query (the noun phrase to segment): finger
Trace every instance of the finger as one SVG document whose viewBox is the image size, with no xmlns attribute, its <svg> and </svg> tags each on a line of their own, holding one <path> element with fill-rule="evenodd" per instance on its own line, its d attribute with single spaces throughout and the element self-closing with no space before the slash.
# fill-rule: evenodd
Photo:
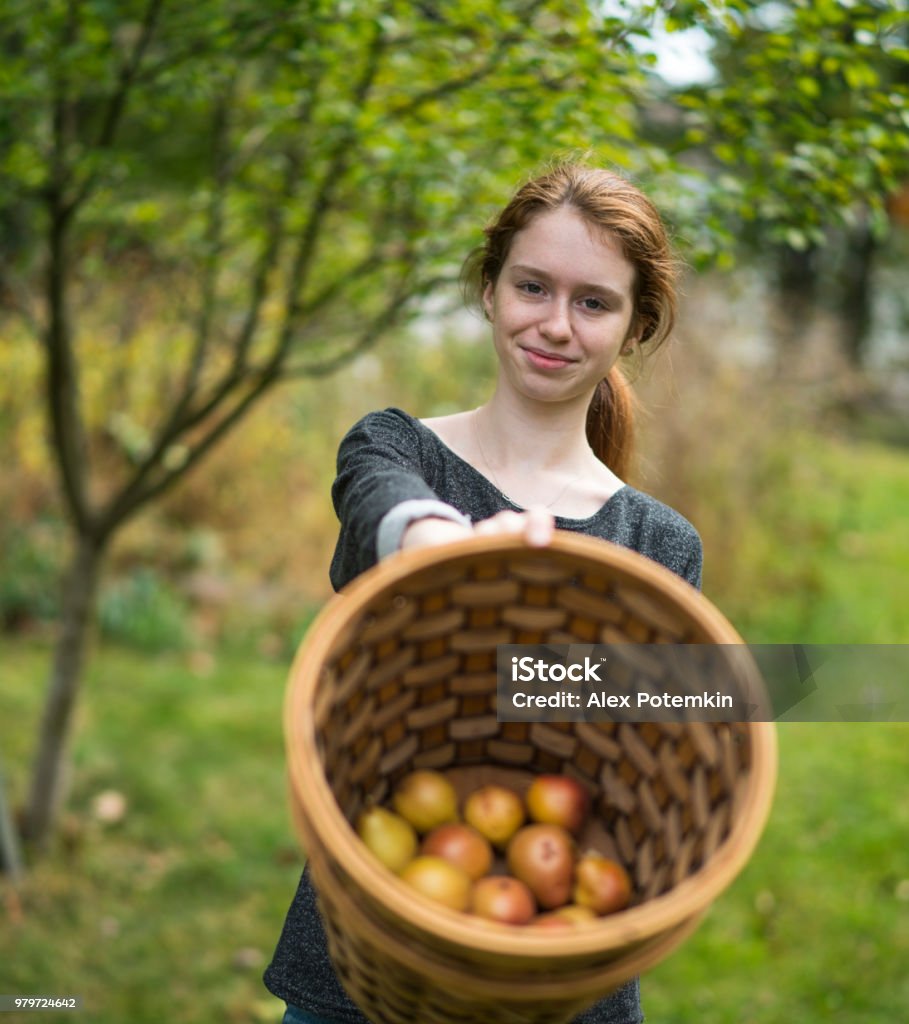
<svg viewBox="0 0 909 1024">
<path fill-rule="evenodd" d="M 490 535 L 506 533 L 519 533 L 523 531 L 524 518 L 522 514 L 509 510 L 505 510 L 485 520 L 481 521 L 474 526 L 474 533 L 482 535 Z"/>
<path fill-rule="evenodd" d="M 540 507 L 535 507 L 528 510 L 524 518 L 524 538 L 531 546 L 546 546 L 552 539 L 555 527 L 554 516 L 547 509 Z"/>
</svg>

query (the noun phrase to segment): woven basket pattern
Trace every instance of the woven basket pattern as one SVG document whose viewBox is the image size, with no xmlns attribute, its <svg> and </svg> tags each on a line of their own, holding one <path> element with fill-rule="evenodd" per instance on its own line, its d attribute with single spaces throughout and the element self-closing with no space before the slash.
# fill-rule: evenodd
<svg viewBox="0 0 909 1024">
<path fill-rule="evenodd" d="M 333 958 L 343 982 L 371 1019 L 386 1024 L 500 1021 L 504 1024 L 560 1024 L 679 943 L 716 893 L 709 883 L 711 865 L 744 815 L 761 818 L 745 839 L 753 845 L 769 798 L 754 776 L 756 741 L 766 745 L 767 727 L 735 723 L 499 722 L 495 714 L 497 644 L 736 643 L 739 637 L 701 595 L 643 558 L 588 538 L 558 536 L 555 545 L 542 551 L 486 538 L 452 546 L 445 557 L 393 560 L 362 577 L 317 620 L 295 663 L 287 701 L 292 798 L 320 898 Z M 399 778 L 416 767 L 458 771 L 473 764 L 510 773 L 558 772 L 573 775 L 587 785 L 602 832 L 599 848 L 626 864 L 636 886 L 633 908 L 565 941 L 547 939 L 548 955 L 526 929 L 471 929 L 470 919 L 441 909 L 435 918 L 400 893 L 404 884 L 363 867 L 351 827 L 328 820 L 337 810 L 349 824 L 369 802 L 386 800 Z M 763 751 L 757 765 L 762 777 L 773 771 L 773 759 Z M 664 915 L 659 908 L 681 892 L 689 897 Z M 322 807 L 312 799 L 314 780 L 322 796 L 331 795 Z"/>
</svg>

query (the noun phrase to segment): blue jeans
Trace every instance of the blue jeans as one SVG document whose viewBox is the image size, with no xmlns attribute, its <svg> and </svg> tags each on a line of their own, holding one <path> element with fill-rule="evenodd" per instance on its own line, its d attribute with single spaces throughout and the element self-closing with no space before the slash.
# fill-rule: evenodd
<svg viewBox="0 0 909 1024">
<path fill-rule="evenodd" d="M 282 1024 L 335 1024 L 331 1019 L 311 1014 L 291 1004 L 287 1004 L 287 1008 L 282 1020 Z"/>
</svg>

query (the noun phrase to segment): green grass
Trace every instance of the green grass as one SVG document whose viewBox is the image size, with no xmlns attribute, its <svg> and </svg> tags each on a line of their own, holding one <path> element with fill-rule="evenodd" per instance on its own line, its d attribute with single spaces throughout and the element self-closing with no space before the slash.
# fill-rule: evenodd
<svg viewBox="0 0 909 1024">
<path fill-rule="evenodd" d="M 22 888 L 23 919 L 0 928 L 0 992 L 81 994 L 87 1009 L 78 1019 L 89 1024 L 226 1021 L 236 1024 L 278 1024 L 282 1006 L 261 987 L 261 970 L 276 941 L 302 862 L 287 818 L 280 718 L 286 666 L 247 659 L 221 660 L 209 674 L 195 675 L 181 656 L 145 657 L 105 647 L 94 653 L 80 707 L 71 798 L 52 854 L 32 867 Z M 643 980 L 648 1021 L 670 1024 L 777 1024 L 781 1023 L 896 1024 L 909 1004 L 909 803 L 909 724 L 787 724 L 780 727 L 781 779 L 769 826 L 750 864 L 715 904 L 695 936 Z M 22 801 L 47 652 L 32 643 L 5 643 L 0 698 L 0 748 L 14 799 Z M 113 788 L 128 798 L 128 812 L 120 824 L 103 825 L 92 816 L 95 796 Z M 36 1024 L 51 1014 L 9 1015 Z"/>
<path fill-rule="evenodd" d="M 643 990 L 648 1021 L 753 1024 L 836 1022 L 840 1024 L 893 1024 L 904 1019 L 909 999 L 909 857 L 909 802 L 907 795 L 909 724 L 790 723 L 779 726 L 780 780 L 772 814 L 755 856 L 729 890 L 720 897 L 693 938 L 645 979 Z"/>
<path fill-rule="evenodd" d="M 905 511 L 909 506 L 909 453 L 872 442 L 851 440 L 798 431 L 762 454 L 766 484 L 754 479 L 742 492 L 724 496 L 721 481 L 713 481 L 719 511 L 708 501 L 692 514 L 705 532 L 705 592 L 721 607 L 747 641 L 757 643 L 909 643 L 909 603 L 904 598 L 909 571 L 909 539 Z"/>
<path fill-rule="evenodd" d="M 23 921 L 0 929 L 0 992 L 82 995 L 87 1010 L 79 1020 L 112 1024 L 216 1020 L 246 1022 L 279 1021 L 281 1006 L 261 985 L 261 972 L 274 946 L 303 864 L 287 816 L 281 714 L 286 666 L 260 662 L 223 660 L 207 675 L 194 674 L 178 656 L 144 657 L 104 647 L 92 659 L 79 712 L 71 796 L 52 855 L 35 863 L 22 887 Z M 13 801 L 23 801 L 47 653 L 30 645 L 6 643 L 3 650 L 0 695 L 0 748 Z M 104 825 L 93 814 L 93 798 L 110 788 L 125 795 L 129 807 L 121 823 Z M 26 1020 L 37 1023 L 45 1014 L 29 1013 Z"/>
</svg>

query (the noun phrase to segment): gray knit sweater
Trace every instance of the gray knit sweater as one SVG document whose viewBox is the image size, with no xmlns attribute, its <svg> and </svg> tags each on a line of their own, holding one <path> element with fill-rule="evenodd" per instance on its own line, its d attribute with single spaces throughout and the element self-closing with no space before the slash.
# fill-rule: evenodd
<svg viewBox="0 0 909 1024">
<path fill-rule="evenodd" d="M 329 575 L 336 591 L 376 563 L 376 535 L 388 513 L 403 502 L 417 499 L 443 501 L 476 522 L 515 506 L 490 481 L 446 446 L 434 432 L 401 410 L 389 409 L 367 415 L 350 430 L 339 447 L 337 473 L 332 495 L 341 528 Z M 343 1024 L 369 1024 L 365 1017 L 345 994 L 330 964 L 325 938 L 308 872 L 304 872 L 272 961 L 264 975 L 265 984 L 274 995 L 309 1012 Z M 696 586 L 701 586 L 701 540 L 691 524 L 671 508 L 626 485 L 614 494 L 599 511 L 587 519 L 556 518 L 556 527 L 610 540 L 655 560 Z M 643 1019 L 636 979 L 576 1018 L 576 1024 L 639 1024 Z"/>
</svg>

